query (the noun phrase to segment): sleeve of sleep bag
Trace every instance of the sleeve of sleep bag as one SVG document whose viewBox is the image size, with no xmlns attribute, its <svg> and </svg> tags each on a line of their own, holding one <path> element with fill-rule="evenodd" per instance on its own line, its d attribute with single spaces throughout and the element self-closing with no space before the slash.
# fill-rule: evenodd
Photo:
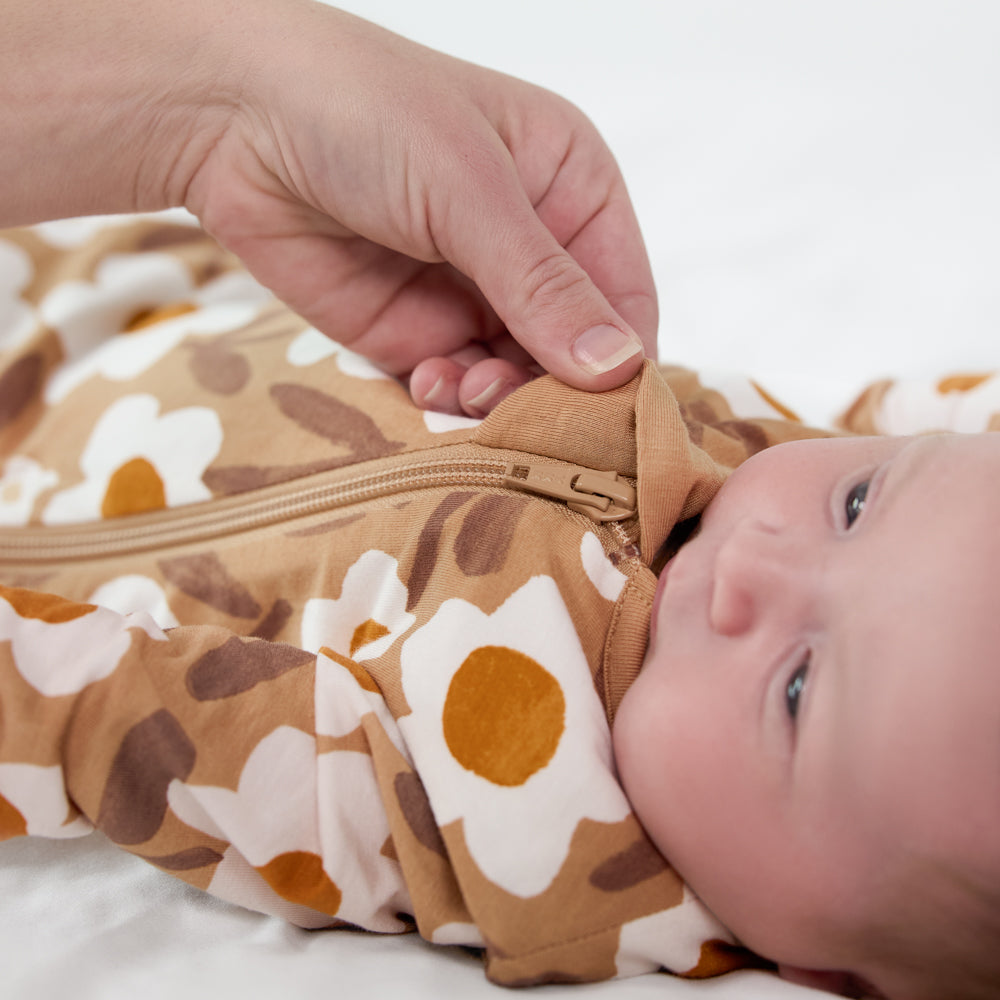
<svg viewBox="0 0 1000 1000">
<path fill-rule="evenodd" d="M 412 908 L 392 840 L 374 751 L 406 768 L 406 751 L 376 686 L 351 661 L 234 634 L 218 627 L 183 627 L 164 632 L 145 614 L 126 615 L 32 591 L 0 587 L 0 840 L 23 834 L 70 838 L 98 828 L 116 844 L 196 886 L 228 900 L 311 927 L 345 924 L 381 931 L 407 931 Z"/>
</svg>

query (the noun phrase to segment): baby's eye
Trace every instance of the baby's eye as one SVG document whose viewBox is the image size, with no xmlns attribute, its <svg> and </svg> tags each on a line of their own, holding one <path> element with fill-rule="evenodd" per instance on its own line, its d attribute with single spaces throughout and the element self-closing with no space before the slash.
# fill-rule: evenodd
<svg viewBox="0 0 1000 1000">
<path fill-rule="evenodd" d="M 870 484 L 870 480 L 866 480 L 855 485 L 847 494 L 845 501 L 846 524 L 849 529 L 865 507 L 866 497 Z"/>
<path fill-rule="evenodd" d="M 786 686 L 785 695 L 786 708 L 791 719 L 795 720 L 798 713 L 801 698 L 806 682 L 809 666 L 808 657 L 792 674 Z"/>
</svg>

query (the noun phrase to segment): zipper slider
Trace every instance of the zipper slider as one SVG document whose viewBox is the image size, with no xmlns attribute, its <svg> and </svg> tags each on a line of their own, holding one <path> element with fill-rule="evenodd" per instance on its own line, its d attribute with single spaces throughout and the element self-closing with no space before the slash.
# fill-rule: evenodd
<svg viewBox="0 0 1000 1000">
<path fill-rule="evenodd" d="M 596 522 L 622 521 L 634 515 L 636 508 L 636 490 L 614 472 L 595 470 L 583 467 L 551 464 L 527 464 L 509 463 L 503 477 L 503 486 L 534 493 L 565 501 L 572 510 L 586 515 Z"/>
</svg>

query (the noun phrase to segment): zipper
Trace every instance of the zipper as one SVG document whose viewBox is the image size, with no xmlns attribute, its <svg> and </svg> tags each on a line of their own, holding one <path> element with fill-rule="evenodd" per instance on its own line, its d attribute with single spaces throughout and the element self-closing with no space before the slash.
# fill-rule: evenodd
<svg viewBox="0 0 1000 1000">
<path fill-rule="evenodd" d="M 564 502 L 568 508 L 599 523 L 627 520 L 636 513 L 635 487 L 615 473 L 564 463 L 550 462 L 517 453 L 515 460 L 481 458 L 468 454 L 468 448 L 460 445 L 407 454 L 404 461 L 386 470 L 384 459 L 331 471 L 252 491 L 178 508 L 123 516 L 119 519 L 68 525 L 36 526 L 0 529 L 0 563 L 49 563 L 109 557 L 200 542 L 293 520 L 414 489 L 464 485 L 513 489 Z M 466 453 L 450 458 L 448 453 L 458 450 Z M 364 464 L 377 466 L 365 472 Z"/>
</svg>

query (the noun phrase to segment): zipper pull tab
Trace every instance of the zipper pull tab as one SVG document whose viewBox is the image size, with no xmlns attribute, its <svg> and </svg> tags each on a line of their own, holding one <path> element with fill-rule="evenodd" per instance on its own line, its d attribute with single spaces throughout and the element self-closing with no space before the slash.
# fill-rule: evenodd
<svg viewBox="0 0 1000 1000">
<path fill-rule="evenodd" d="M 526 464 L 511 463 L 506 466 L 503 483 L 507 487 L 535 493 L 565 501 L 572 510 L 585 514 L 596 522 L 621 521 L 633 516 L 636 508 L 636 490 L 614 472 L 600 471 L 583 467 L 551 464 Z"/>
</svg>

